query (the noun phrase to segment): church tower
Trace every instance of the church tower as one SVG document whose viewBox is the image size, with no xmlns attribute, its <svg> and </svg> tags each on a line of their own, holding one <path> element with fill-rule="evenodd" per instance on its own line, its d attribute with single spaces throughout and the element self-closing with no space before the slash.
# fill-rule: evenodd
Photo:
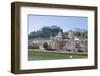
<svg viewBox="0 0 100 76">
<path fill-rule="evenodd" d="M 58 38 L 62 38 L 63 36 L 62 29 L 60 29 L 57 36 Z"/>
</svg>

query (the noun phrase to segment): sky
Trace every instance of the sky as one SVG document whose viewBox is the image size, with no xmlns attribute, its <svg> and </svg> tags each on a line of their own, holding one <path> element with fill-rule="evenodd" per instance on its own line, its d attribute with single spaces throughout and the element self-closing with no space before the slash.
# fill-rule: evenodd
<svg viewBox="0 0 100 76">
<path fill-rule="evenodd" d="M 74 16 L 53 16 L 39 15 L 29 15 L 28 18 L 29 23 L 28 21 L 29 30 L 28 28 L 29 32 L 29 33 L 33 31 L 36 31 L 41 29 L 42 27 L 47 26 L 57 26 L 61 28 L 61 30 L 62 28 L 64 32 L 67 31 L 71 30 L 75 28 L 78 28 L 88 30 L 88 26 L 87 28 L 88 24 L 88 17 L 84 17 Z"/>
</svg>

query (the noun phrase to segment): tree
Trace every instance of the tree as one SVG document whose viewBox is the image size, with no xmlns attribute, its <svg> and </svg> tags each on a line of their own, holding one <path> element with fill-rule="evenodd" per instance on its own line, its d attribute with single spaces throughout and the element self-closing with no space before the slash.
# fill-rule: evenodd
<svg viewBox="0 0 100 76">
<path fill-rule="evenodd" d="M 43 45 L 43 49 L 44 47 L 47 51 L 48 47 L 48 43 L 46 41 Z"/>
<path fill-rule="evenodd" d="M 81 32 L 76 32 L 76 36 L 79 37 L 81 36 Z"/>
</svg>

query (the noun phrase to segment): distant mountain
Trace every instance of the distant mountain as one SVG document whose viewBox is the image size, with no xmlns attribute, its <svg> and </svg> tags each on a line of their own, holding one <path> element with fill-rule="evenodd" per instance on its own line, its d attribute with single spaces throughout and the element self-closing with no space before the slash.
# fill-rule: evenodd
<svg viewBox="0 0 100 76">
<path fill-rule="evenodd" d="M 79 28 L 76 28 L 72 29 L 72 31 L 77 32 L 88 32 L 86 31 L 88 30 Z"/>
</svg>

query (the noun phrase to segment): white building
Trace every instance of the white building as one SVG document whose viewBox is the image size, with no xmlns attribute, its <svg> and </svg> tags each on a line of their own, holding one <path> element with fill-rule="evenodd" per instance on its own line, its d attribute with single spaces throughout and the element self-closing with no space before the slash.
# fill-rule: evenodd
<svg viewBox="0 0 100 76">
<path fill-rule="evenodd" d="M 69 32 L 69 37 L 70 39 L 74 39 L 75 37 L 74 33 L 71 29 Z"/>
</svg>

